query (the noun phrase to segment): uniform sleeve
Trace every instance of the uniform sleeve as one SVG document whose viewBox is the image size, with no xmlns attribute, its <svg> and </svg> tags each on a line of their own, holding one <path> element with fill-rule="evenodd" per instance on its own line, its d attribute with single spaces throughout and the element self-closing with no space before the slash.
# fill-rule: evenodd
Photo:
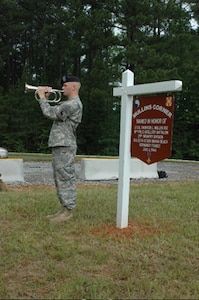
<svg viewBox="0 0 199 300">
<path fill-rule="evenodd" d="M 60 120 L 65 121 L 67 117 L 68 117 L 73 114 L 75 108 L 73 104 L 72 106 L 72 101 L 71 103 L 66 101 L 63 103 L 59 105 L 52 106 L 45 100 L 47 99 L 40 99 L 39 102 L 43 115 L 49 119 L 54 120 L 52 121 Z"/>
</svg>

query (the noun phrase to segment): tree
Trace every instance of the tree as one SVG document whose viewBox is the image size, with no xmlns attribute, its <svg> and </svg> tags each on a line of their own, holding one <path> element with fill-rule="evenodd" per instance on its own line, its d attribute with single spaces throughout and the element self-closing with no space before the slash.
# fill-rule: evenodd
<svg viewBox="0 0 199 300">
<path fill-rule="evenodd" d="M 80 93 L 84 106 L 83 120 L 78 129 L 78 154 L 117 155 L 119 141 L 120 101 L 112 96 L 113 87 L 120 83 L 122 71 L 128 68 L 135 72 L 135 84 L 175 79 L 183 80 L 183 91 L 176 95 L 175 108 L 173 150 L 173 157 L 198 159 L 198 51 L 199 47 L 198 34 L 198 27 L 191 27 L 191 19 L 198 20 L 198 1 L 168 0 L 112 0 L 108 1 L 102 0 L 71 0 L 67 1 L 59 0 L 30 1 L 26 0 L 2 0 L 0 4 L 0 63 L 0 138 L 1 146 L 17 151 L 44 152 L 48 151 L 47 145 L 48 135 L 51 123 L 42 117 L 38 104 L 34 100 L 34 95 L 24 95 L 24 82 L 35 85 L 44 84 L 51 85 L 55 88 L 60 88 L 60 79 L 63 74 L 74 74 L 81 78 L 82 85 Z"/>
</svg>

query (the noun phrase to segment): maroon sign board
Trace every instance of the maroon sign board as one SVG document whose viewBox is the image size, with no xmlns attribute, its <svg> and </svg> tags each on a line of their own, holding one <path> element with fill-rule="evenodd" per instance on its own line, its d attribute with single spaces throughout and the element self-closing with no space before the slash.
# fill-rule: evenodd
<svg viewBox="0 0 199 300">
<path fill-rule="evenodd" d="M 136 157 L 147 164 L 151 164 L 162 160 L 170 157 L 171 153 L 172 145 L 173 119 L 174 111 L 174 96 L 168 95 L 159 95 L 155 96 L 137 97 L 133 99 L 132 126 L 131 149 L 131 155 Z"/>
</svg>

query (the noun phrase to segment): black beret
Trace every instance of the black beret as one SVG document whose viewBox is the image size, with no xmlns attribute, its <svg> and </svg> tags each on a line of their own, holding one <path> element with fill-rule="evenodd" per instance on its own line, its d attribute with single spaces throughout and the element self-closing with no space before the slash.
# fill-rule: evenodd
<svg viewBox="0 0 199 300">
<path fill-rule="evenodd" d="M 64 75 L 63 77 L 62 75 L 61 82 L 62 85 L 67 82 L 80 82 L 80 79 L 76 76 L 68 76 Z"/>
</svg>

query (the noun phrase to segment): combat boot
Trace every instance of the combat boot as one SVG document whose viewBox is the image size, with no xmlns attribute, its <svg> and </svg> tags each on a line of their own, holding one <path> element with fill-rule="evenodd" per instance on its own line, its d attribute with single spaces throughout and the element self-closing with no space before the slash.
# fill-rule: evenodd
<svg viewBox="0 0 199 300">
<path fill-rule="evenodd" d="M 50 222 L 53 223 L 58 223 L 66 221 L 72 217 L 73 216 L 72 211 L 65 207 L 63 207 L 62 211 L 55 216 L 50 218 L 49 219 Z"/>
<path fill-rule="evenodd" d="M 61 210 L 60 210 L 57 212 L 53 214 L 48 215 L 47 214 L 46 219 L 48 219 L 48 220 L 57 216 L 62 213 L 63 209 L 63 208 L 62 206 Z"/>
</svg>

